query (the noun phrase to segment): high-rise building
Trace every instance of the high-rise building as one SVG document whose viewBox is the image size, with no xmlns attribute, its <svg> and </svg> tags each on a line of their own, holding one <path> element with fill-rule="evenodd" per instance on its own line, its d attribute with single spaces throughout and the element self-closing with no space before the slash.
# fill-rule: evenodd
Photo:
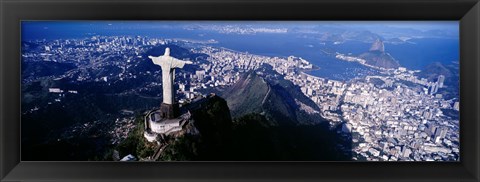
<svg viewBox="0 0 480 182">
<path fill-rule="evenodd" d="M 435 135 L 436 137 L 445 138 L 445 137 L 447 133 L 448 129 L 444 127 L 440 128 L 442 129 L 437 129 Z"/>
<path fill-rule="evenodd" d="M 429 123 L 426 130 L 425 130 L 427 134 L 431 137 L 434 136 L 435 133 L 437 129 L 437 126 L 433 125 L 435 124 Z"/>
<path fill-rule="evenodd" d="M 445 137 L 447 132 L 447 128 L 441 127 L 443 128 L 437 128 L 436 130 L 433 138 L 435 143 L 440 143 L 440 141 L 442 141 Z"/>
<path fill-rule="evenodd" d="M 430 88 L 430 93 L 431 95 L 435 94 L 438 90 L 438 86 L 437 82 L 436 82 L 432 84 Z"/>
<path fill-rule="evenodd" d="M 445 79 L 445 76 L 443 75 L 439 75 L 438 78 L 437 83 L 439 88 L 443 88 Z"/>
</svg>

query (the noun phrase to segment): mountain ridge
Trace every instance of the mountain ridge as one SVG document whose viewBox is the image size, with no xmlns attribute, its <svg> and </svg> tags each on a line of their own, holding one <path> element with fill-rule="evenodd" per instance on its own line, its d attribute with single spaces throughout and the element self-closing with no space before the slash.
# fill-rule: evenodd
<svg viewBox="0 0 480 182">
<path fill-rule="evenodd" d="M 325 120 L 320 115 L 318 106 L 301 93 L 296 93 L 299 92 L 292 83 L 282 79 L 276 82 L 267 78 L 264 78 L 255 71 L 251 71 L 242 76 L 239 81 L 228 89 L 222 94 L 227 101 L 228 104 L 234 118 L 242 117 L 244 115 L 255 113 L 262 114 L 269 120 L 271 125 L 288 125 L 311 124 L 316 124 Z M 260 73 L 269 69 L 267 68 Z M 268 76 L 272 76 L 269 72 Z"/>
</svg>

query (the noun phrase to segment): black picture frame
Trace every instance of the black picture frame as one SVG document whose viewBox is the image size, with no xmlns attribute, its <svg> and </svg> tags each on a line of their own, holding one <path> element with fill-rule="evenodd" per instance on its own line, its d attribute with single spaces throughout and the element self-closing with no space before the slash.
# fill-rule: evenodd
<svg viewBox="0 0 480 182">
<path fill-rule="evenodd" d="M 0 73 L 0 177 L 1 181 L 145 181 L 149 180 L 158 181 L 245 181 L 249 180 L 256 181 L 438 181 L 473 182 L 480 180 L 479 161 L 480 65 L 480 4 L 478 0 L 392 0 L 388 1 L 376 0 L 280 0 L 162 0 L 158 1 L 146 0 L 118 0 L 114 1 L 102 0 L 40 0 L 36 1 L 26 0 L 1 0 L 0 5 L 1 26 Z M 20 20 L 460 20 L 460 52 L 461 62 L 460 111 L 461 162 L 143 162 L 119 163 L 115 162 L 20 162 L 20 24 Z"/>
</svg>

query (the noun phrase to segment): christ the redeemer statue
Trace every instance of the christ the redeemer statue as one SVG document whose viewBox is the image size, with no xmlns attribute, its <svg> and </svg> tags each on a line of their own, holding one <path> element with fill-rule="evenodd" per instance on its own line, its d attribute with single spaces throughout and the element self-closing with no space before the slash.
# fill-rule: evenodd
<svg viewBox="0 0 480 182">
<path fill-rule="evenodd" d="M 174 88 L 173 86 L 175 75 L 175 68 L 183 68 L 185 64 L 192 64 L 192 61 L 183 61 L 170 56 L 170 49 L 167 47 L 163 56 L 156 57 L 150 56 L 149 57 L 153 62 L 155 64 L 161 66 L 162 72 L 163 99 L 163 102 L 160 109 L 162 113 L 162 117 L 170 119 L 176 117 L 176 113 L 178 108 L 175 104 Z"/>
</svg>

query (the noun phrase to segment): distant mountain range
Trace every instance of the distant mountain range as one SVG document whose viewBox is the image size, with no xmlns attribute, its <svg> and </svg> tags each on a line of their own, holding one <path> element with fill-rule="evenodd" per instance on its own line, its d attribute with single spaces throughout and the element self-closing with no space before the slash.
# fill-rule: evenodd
<svg viewBox="0 0 480 182">
<path fill-rule="evenodd" d="M 346 31 L 345 30 L 338 32 L 339 31 L 330 32 L 326 32 L 320 33 L 319 41 L 323 41 L 338 42 L 343 42 L 351 40 L 356 41 L 371 43 L 378 39 L 382 40 L 384 39 L 380 36 L 376 34 L 369 31 Z"/>
</svg>

